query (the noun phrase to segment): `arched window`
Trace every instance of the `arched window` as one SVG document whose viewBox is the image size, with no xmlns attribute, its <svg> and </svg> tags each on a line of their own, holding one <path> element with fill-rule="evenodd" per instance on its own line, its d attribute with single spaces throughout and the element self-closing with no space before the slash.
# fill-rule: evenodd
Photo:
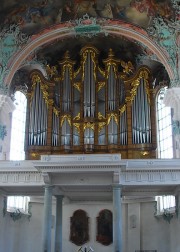
<svg viewBox="0 0 180 252">
<path fill-rule="evenodd" d="M 24 160 L 25 158 L 24 146 L 25 132 L 26 113 L 27 101 L 26 97 L 22 92 L 18 91 L 16 91 L 14 96 L 15 100 L 15 104 L 16 108 L 12 115 L 12 119 L 11 136 L 10 155 L 10 160 Z"/>
<path fill-rule="evenodd" d="M 158 158 L 173 158 L 173 146 L 172 127 L 172 112 L 170 107 L 166 107 L 163 102 L 164 97 L 166 90 L 166 88 L 162 88 L 159 92 L 157 99 L 157 133 L 158 153 Z"/>
<path fill-rule="evenodd" d="M 7 211 L 10 212 L 16 212 L 18 210 L 22 213 L 28 213 L 28 206 L 30 199 L 30 197 L 28 196 L 8 196 L 7 199 Z"/>
<path fill-rule="evenodd" d="M 16 108 L 13 113 L 12 116 L 11 136 L 10 153 L 10 160 L 24 160 L 25 158 L 24 145 L 25 133 L 26 113 L 27 101 L 26 97 L 22 92 L 18 91 L 16 91 L 14 95 Z M 30 200 L 30 197 L 24 196 L 8 196 L 7 199 L 7 211 L 10 212 L 15 212 L 18 210 L 22 213 L 27 213 L 28 211 L 28 204 Z"/>
<path fill-rule="evenodd" d="M 159 196 L 156 196 L 155 199 L 157 202 L 157 213 L 155 214 L 160 215 L 164 213 L 174 213 L 176 209 L 176 203 L 175 196 L 173 195 L 163 195 Z"/>
</svg>

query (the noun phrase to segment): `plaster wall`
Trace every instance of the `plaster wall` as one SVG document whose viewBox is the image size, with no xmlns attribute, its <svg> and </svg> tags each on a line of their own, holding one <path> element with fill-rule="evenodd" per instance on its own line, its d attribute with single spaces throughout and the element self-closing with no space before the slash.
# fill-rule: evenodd
<svg viewBox="0 0 180 252">
<path fill-rule="evenodd" d="M 170 223 L 170 224 L 161 218 L 157 219 L 154 216 L 154 202 L 138 203 L 134 203 L 136 204 L 128 203 L 123 204 L 123 252 L 135 252 L 136 249 L 155 249 L 159 252 L 179 252 L 180 250 L 179 234 L 180 228 L 180 222 L 175 216 Z M 42 237 L 43 215 L 43 203 L 34 202 L 32 205 L 32 216 L 29 222 L 25 216 L 14 222 L 8 213 L 4 218 L 1 211 L 0 216 L 0 221 L 1 225 L 0 232 L 0 252 L 38 252 L 42 251 Z M 89 231 L 90 241 L 85 245 L 93 247 L 94 251 L 113 252 L 113 246 L 103 246 L 96 241 L 96 218 L 101 210 L 106 209 L 112 210 L 112 205 L 109 203 L 80 203 L 65 203 L 63 206 L 63 251 L 74 252 L 78 251 L 79 247 L 69 241 L 70 225 L 70 218 L 75 210 L 82 209 L 87 212 L 89 219 Z M 52 251 L 54 251 L 55 214 L 55 207 L 53 204 L 53 210 L 52 215 L 53 219 L 52 224 Z M 132 225 L 130 217 L 133 215 L 137 216 L 136 223 Z M 0 202 L 1 210 L 3 205 L 3 198 L 1 195 Z"/>
<path fill-rule="evenodd" d="M 155 202 L 150 202 L 152 203 L 141 203 L 141 249 L 157 250 L 159 252 L 169 252 L 174 251 L 172 252 L 176 252 L 180 251 L 175 248 L 174 246 L 173 250 L 170 250 L 170 227 L 172 224 L 171 222 L 170 224 L 161 217 L 155 218 L 154 215 L 155 210 L 154 206 Z"/>
</svg>

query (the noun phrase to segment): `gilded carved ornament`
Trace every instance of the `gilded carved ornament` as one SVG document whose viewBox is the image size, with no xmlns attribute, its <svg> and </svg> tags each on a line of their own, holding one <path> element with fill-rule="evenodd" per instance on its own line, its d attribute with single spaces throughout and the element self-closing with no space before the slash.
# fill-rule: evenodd
<svg viewBox="0 0 180 252">
<path fill-rule="evenodd" d="M 102 68 L 98 66 L 98 70 L 101 75 L 105 78 L 106 74 L 106 72 L 102 69 L 100 69 Z"/>
<path fill-rule="evenodd" d="M 120 113 L 123 114 L 125 112 L 127 105 L 125 104 L 120 108 L 119 109 Z"/>
<path fill-rule="evenodd" d="M 107 72 L 106 76 L 107 80 L 109 77 L 111 65 L 113 68 L 113 69 L 115 76 L 116 80 L 118 78 L 117 73 L 117 69 L 118 71 L 116 63 L 112 62 L 109 62 L 107 65 Z"/>
<path fill-rule="evenodd" d="M 123 61 L 121 61 L 121 65 L 123 68 L 123 73 L 128 74 L 133 73 L 134 67 L 130 61 L 127 62 L 129 63 L 127 63 Z"/>
<path fill-rule="evenodd" d="M 81 125 L 80 123 L 73 123 L 73 126 L 77 129 L 78 133 L 80 133 L 80 129 Z"/>
<path fill-rule="evenodd" d="M 76 88 L 80 93 L 81 91 L 82 86 L 81 88 L 82 85 L 81 82 L 76 82 L 74 83 L 73 84 L 74 88 Z"/>
<path fill-rule="evenodd" d="M 144 69 L 140 71 L 138 78 L 134 79 L 131 84 L 132 88 L 130 91 L 131 96 L 130 97 L 126 97 L 125 101 L 128 102 L 128 101 L 132 102 L 133 101 L 135 96 L 136 96 L 137 90 L 138 86 L 139 87 L 141 79 L 143 79 L 144 80 L 146 93 L 148 97 L 148 101 L 150 104 L 150 99 L 149 84 L 148 77 L 149 79 L 149 74 L 147 70 L 145 69 Z"/>
<path fill-rule="evenodd" d="M 58 111 L 54 106 L 53 111 L 53 112 L 58 118 L 60 111 Z"/>
<path fill-rule="evenodd" d="M 43 98 L 48 106 L 48 104 L 50 104 L 49 98 L 49 94 L 47 90 L 48 90 L 48 85 L 41 82 L 43 81 L 41 80 L 40 76 L 36 75 L 33 75 L 32 78 L 32 89 L 33 89 L 30 96 L 30 98 L 31 102 L 34 95 L 35 89 L 35 88 L 38 82 L 40 84 L 40 88 L 42 92 L 43 96 Z"/>
<path fill-rule="evenodd" d="M 81 65 L 74 73 L 74 78 L 76 78 L 78 76 L 82 69 Z"/>
<path fill-rule="evenodd" d="M 73 68 L 72 64 L 68 64 L 70 63 L 66 64 L 66 62 L 63 66 L 62 71 L 62 80 L 64 80 L 65 76 L 66 69 L 68 68 L 69 70 L 70 80 L 74 79 L 73 78 Z"/>
<path fill-rule="evenodd" d="M 106 84 L 105 81 L 100 81 L 102 82 L 98 82 L 97 86 L 98 84 L 97 91 L 98 93 L 105 85 Z"/>
<path fill-rule="evenodd" d="M 107 124 L 108 126 L 110 122 L 112 118 L 113 118 L 116 124 L 118 125 L 118 115 L 115 113 L 110 113 L 109 115 L 108 113 L 107 120 Z"/>
<path fill-rule="evenodd" d="M 72 122 L 71 124 L 71 116 L 69 115 L 64 115 L 62 116 L 61 117 L 61 121 L 60 122 L 61 128 L 63 124 L 66 119 L 67 119 L 68 122 L 71 127 Z"/>
<path fill-rule="evenodd" d="M 80 112 L 72 119 L 75 120 L 80 120 Z"/>
<path fill-rule="evenodd" d="M 84 130 L 88 128 L 94 130 L 95 128 L 95 123 L 87 122 L 88 123 L 84 123 L 83 127 L 83 131 Z"/>
<path fill-rule="evenodd" d="M 102 112 L 98 112 L 98 119 L 101 120 L 105 120 L 106 118 L 100 113 Z"/>
<path fill-rule="evenodd" d="M 99 122 L 98 125 L 98 132 L 99 132 L 105 127 L 106 123 L 107 122 Z"/>
<path fill-rule="evenodd" d="M 52 66 L 52 67 L 48 65 L 47 64 L 46 69 L 47 73 L 50 78 L 52 78 L 52 77 L 57 75 L 58 74 L 57 67 L 58 66 Z"/>
<path fill-rule="evenodd" d="M 84 80 L 85 72 L 85 65 L 87 58 L 87 54 L 90 53 L 91 53 L 92 62 L 94 63 L 93 72 L 94 78 L 96 81 L 96 62 L 95 57 L 96 59 L 96 54 L 93 49 L 89 48 L 90 49 L 86 49 L 84 53 L 83 51 L 82 59 L 83 57 L 82 64 L 83 68 L 82 69 L 83 73 L 82 74 L 82 80 Z"/>
</svg>

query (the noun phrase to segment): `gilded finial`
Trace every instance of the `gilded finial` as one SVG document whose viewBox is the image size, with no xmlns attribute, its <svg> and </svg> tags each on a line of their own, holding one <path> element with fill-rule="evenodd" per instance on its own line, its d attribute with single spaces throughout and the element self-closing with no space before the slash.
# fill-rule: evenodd
<svg viewBox="0 0 180 252">
<path fill-rule="evenodd" d="M 114 57 L 114 53 L 111 47 L 109 50 L 108 57 Z"/>
<path fill-rule="evenodd" d="M 66 59 L 69 59 L 70 58 L 69 51 L 67 50 L 64 55 L 65 60 Z"/>
</svg>

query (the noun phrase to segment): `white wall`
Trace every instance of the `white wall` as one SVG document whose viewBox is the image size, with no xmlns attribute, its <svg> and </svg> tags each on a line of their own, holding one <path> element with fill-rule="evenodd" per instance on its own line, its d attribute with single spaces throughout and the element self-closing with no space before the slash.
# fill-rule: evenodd
<svg viewBox="0 0 180 252">
<path fill-rule="evenodd" d="M 154 216 L 154 202 L 136 203 L 133 205 L 132 203 L 128 204 L 123 204 L 123 252 L 135 252 L 136 249 L 157 249 L 158 252 L 180 252 L 180 241 L 179 237 L 180 229 L 180 221 L 175 216 L 172 220 L 170 224 L 161 218 L 157 220 Z M 1 211 L 0 214 L 0 252 L 38 252 L 42 251 L 42 232 L 43 210 L 43 203 L 32 203 L 32 216 L 29 222 L 27 218 L 22 218 L 14 222 L 7 213 L 4 218 L 2 212 L 3 198 L 1 195 L 0 200 Z M 69 241 L 70 227 L 70 218 L 75 210 L 82 209 L 87 212 L 89 219 L 89 229 L 90 241 L 85 245 L 90 245 L 95 251 L 112 252 L 113 248 L 112 244 L 108 246 L 104 246 L 96 242 L 96 218 L 101 210 L 106 209 L 112 210 L 112 207 L 110 203 L 103 203 L 99 204 L 95 203 L 81 203 L 77 204 L 67 203 L 63 207 L 63 252 L 73 252 L 77 251 L 79 247 L 73 244 Z M 136 225 L 131 225 L 129 217 L 137 214 Z M 52 226 L 52 251 L 54 251 L 54 231 L 55 225 Z M 54 210 L 54 206 L 52 215 L 55 215 Z"/>
</svg>

